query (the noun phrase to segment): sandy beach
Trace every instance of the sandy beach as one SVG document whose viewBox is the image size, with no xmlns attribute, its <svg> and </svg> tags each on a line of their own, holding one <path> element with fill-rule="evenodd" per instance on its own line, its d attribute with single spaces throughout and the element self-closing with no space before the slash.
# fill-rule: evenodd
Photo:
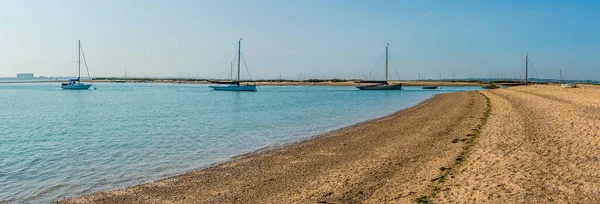
<svg viewBox="0 0 600 204">
<path fill-rule="evenodd" d="M 461 154 L 472 129 L 477 127 L 480 123 L 486 108 L 486 99 L 479 92 L 463 92 L 437 95 L 433 98 L 418 105 L 383 118 L 344 128 L 316 138 L 278 149 L 247 155 L 219 165 L 173 177 L 114 191 L 102 192 L 61 201 L 59 203 L 248 203 L 257 202 L 266 203 L 367 202 L 411 202 L 434 191 L 431 182 L 447 171 L 441 171 L 455 165 L 457 156 Z"/>
<path fill-rule="evenodd" d="M 443 187 L 437 201 L 443 203 L 457 201 L 475 203 L 600 203 L 600 86 L 584 86 L 574 89 L 563 89 L 558 86 L 536 86 L 491 90 L 482 92 L 491 99 L 492 113 L 465 164 L 455 171 L 451 177 Z"/>
<path fill-rule="evenodd" d="M 301 203 L 351 203 L 355 202 L 382 203 L 436 202 L 441 203 L 520 203 L 527 202 L 540 203 L 555 202 L 596 203 L 600 201 L 600 87 L 587 85 L 574 89 L 564 89 L 557 85 L 534 85 L 491 90 L 441 94 L 416 106 L 379 119 L 359 124 L 286 147 L 247 155 L 219 165 L 173 177 L 114 191 L 102 192 L 61 201 L 60 203 Z"/>
</svg>

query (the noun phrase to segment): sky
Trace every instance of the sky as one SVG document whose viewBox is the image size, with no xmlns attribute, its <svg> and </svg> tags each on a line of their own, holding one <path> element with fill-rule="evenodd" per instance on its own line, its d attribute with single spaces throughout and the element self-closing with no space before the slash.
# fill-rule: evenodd
<svg viewBox="0 0 600 204">
<path fill-rule="evenodd" d="M 148 0 L 0 0 L 0 77 L 13 77 L 18 73 L 32 72 L 37 76 L 77 76 L 77 40 L 81 40 L 91 75 L 99 77 L 119 76 L 140 77 L 168 77 L 229 78 L 231 62 L 236 51 L 238 40 L 242 38 L 242 51 L 249 73 L 242 67 L 242 78 L 267 79 L 284 78 L 288 79 L 309 78 L 382 78 L 384 72 L 383 59 L 386 43 L 390 44 L 390 79 L 440 78 L 497 77 L 524 77 L 525 56 L 528 52 L 535 72 L 529 72 L 533 77 L 558 78 L 561 69 L 565 79 L 600 79 L 600 1 L 480 1 L 459 0 L 453 1 L 364 1 L 310 0 L 296 1 L 276 0 L 220 1 Z"/>
</svg>

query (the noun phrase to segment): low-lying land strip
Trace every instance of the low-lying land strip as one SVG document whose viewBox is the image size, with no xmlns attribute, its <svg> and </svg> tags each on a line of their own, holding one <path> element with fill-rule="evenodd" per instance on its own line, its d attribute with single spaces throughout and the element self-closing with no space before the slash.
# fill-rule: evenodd
<svg viewBox="0 0 600 204">
<path fill-rule="evenodd" d="M 242 81 L 242 84 L 250 83 L 251 84 L 255 84 L 261 86 L 357 86 L 361 84 L 356 80 L 344 80 L 341 79 L 337 80 L 304 80 L 300 81 L 290 80 L 268 80 L 246 81 Z M 152 79 L 121 79 L 117 80 L 107 79 L 94 79 L 94 83 L 109 83 L 113 82 L 138 83 L 166 83 L 189 84 L 213 84 L 209 81 L 201 79 Z M 397 81 L 393 80 L 389 83 L 396 84 L 401 83 L 405 86 L 481 86 L 487 84 L 487 82 L 473 81 L 418 81 L 414 80 L 404 81 Z"/>
<path fill-rule="evenodd" d="M 61 201 L 60 203 L 217 203 L 327 203 L 372 202 L 376 203 L 393 202 L 414 202 L 420 199 L 434 199 L 439 189 L 437 182 L 466 155 L 466 146 L 472 144 L 473 133 L 480 127 L 487 109 L 487 100 L 482 94 L 473 91 L 438 95 L 416 106 L 385 117 L 346 128 L 302 142 L 275 150 L 249 155 L 219 165 L 173 177 L 114 191 L 102 192 Z"/>
</svg>

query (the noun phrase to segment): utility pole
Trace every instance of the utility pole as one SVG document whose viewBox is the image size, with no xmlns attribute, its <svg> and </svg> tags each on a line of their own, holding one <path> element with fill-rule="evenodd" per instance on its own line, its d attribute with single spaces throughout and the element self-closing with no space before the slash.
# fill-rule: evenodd
<svg viewBox="0 0 600 204">
<path fill-rule="evenodd" d="M 528 52 L 526 55 L 526 64 L 525 69 L 526 67 L 525 78 L 525 85 L 528 85 Z"/>
</svg>

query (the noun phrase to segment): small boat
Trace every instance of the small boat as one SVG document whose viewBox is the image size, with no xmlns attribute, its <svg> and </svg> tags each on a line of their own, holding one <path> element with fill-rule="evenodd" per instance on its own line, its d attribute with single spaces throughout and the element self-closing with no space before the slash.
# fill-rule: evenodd
<svg viewBox="0 0 600 204">
<path fill-rule="evenodd" d="M 78 59 L 78 78 L 74 79 L 69 79 L 69 82 L 63 83 L 62 82 L 61 88 L 66 89 L 75 90 L 79 90 L 88 89 L 93 85 L 90 83 L 91 84 L 86 84 L 82 82 L 81 81 L 81 75 L 80 77 L 81 70 L 81 66 L 82 46 L 80 41 L 78 41 L 78 50 L 79 54 Z M 91 77 L 89 77 L 89 69 L 88 71 L 88 76 L 91 82 Z M 87 61 L 86 64 L 86 71 L 87 69 Z M 85 55 L 84 57 L 84 62 L 85 60 Z"/>
<path fill-rule="evenodd" d="M 576 88 L 578 87 L 576 83 L 567 83 L 563 82 L 565 81 L 562 76 L 562 68 L 560 71 L 560 78 L 562 82 L 562 88 Z"/>
<path fill-rule="evenodd" d="M 77 79 L 69 79 L 69 82 L 65 83 L 62 83 L 61 88 L 66 89 L 88 89 L 92 86 L 91 84 L 87 84 L 81 83 L 79 78 Z"/>
<path fill-rule="evenodd" d="M 212 88 L 217 91 L 257 91 L 256 89 L 256 85 L 251 84 L 241 85 L 238 83 L 236 84 L 231 84 L 228 86 L 209 86 Z"/>
<path fill-rule="evenodd" d="M 386 82 L 386 83 L 377 84 L 375 85 L 357 86 L 358 89 L 363 90 L 403 90 L 402 88 L 402 84 L 397 84 L 391 85 Z"/>
<path fill-rule="evenodd" d="M 355 87 L 361 90 L 403 90 L 402 85 L 403 84 L 389 84 L 388 79 L 388 57 L 389 59 L 388 50 L 389 44 L 387 44 L 386 47 L 386 56 L 385 77 L 385 81 L 361 81 L 358 83 L 370 83 L 374 82 L 378 84 L 373 85 L 369 85 L 359 86 Z"/>
<path fill-rule="evenodd" d="M 237 65 L 237 80 L 232 83 L 229 84 L 229 86 L 210 86 L 210 88 L 212 88 L 216 91 L 257 91 L 256 89 L 256 85 L 254 84 L 246 84 L 244 85 L 240 84 L 240 75 L 241 55 L 241 38 L 238 42 L 238 46 Z"/>
<path fill-rule="evenodd" d="M 422 89 L 436 89 L 439 87 L 437 86 L 423 86 Z"/>
<path fill-rule="evenodd" d="M 495 89 L 499 88 L 499 86 L 495 84 L 489 84 L 482 87 L 484 89 Z"/>
</svg>

